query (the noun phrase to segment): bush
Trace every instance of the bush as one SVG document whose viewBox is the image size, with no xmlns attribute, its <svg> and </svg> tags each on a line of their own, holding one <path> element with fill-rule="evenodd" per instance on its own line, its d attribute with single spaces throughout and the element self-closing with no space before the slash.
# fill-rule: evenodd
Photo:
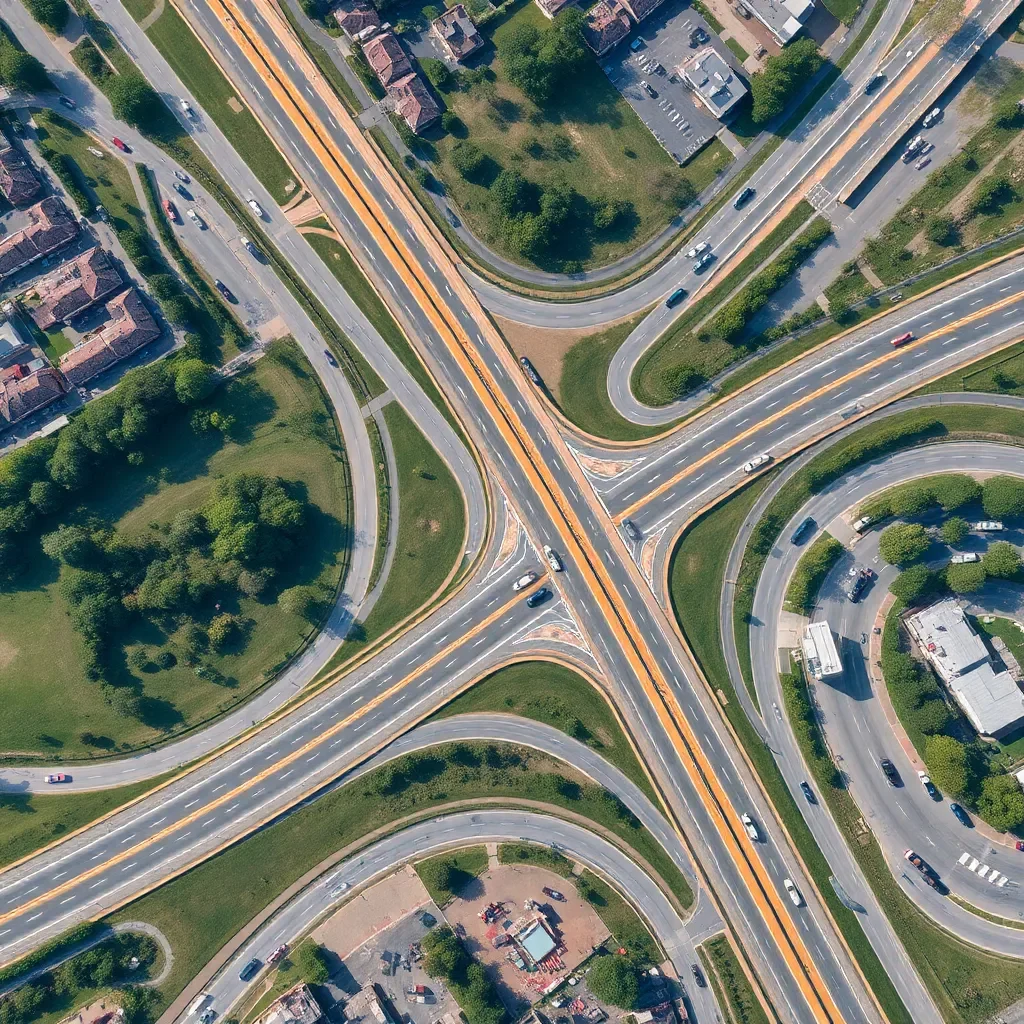
<svg viewBox="0 0 1024 1024">
<path fill-rule="evenodd" d="M 818 71 L 824 60 L 818 50 L 817 45 L 811 38 L 803 38 L 791 43 L 778 54 L 768 57 L 761 71 L 751 76 L 750 87 L 753 101 L 752 118 L 755 124 L 762 125 L 782 114 L 792 99 Z"/>
<path fill-rule="evenodd" d="M 452 164 L 461 176 L 468 181 L 476 181 L 481 178 L 488 162 L 486 155 L 474 144 L 465 140 L 460 140 L 451 148 L 450 159 Z"/>
<path fill-rule="evenodd" d="M 325 952 L 323 947 L 310 938 L 306 938 L 289 957 L 298 968 L 302 976 L 302 980 L 311 985 L 323 985 L 328 981 L 330 974 Z"/>
<path fill-rule="evenodd" d="M 935 735 L 928 738 L 925 748 L 925 761 L 932 779 L 941 790 L 955 797 L 966 797 L 974 781 L 970 766 L 967 747 L 955 738 L 945 735 Z"/>
<path fill-rule="evenodd" d="M 948 587 L 955 593 L 961 594 L 972 593 L 980 589 L 986 580 L 986 570 L 981 562 L 962 564 L 950 564 L 945 571 L 945 577 Z"/>
<path fill-rule="evenodd" d="M 625 1010 L 631 1010 L 636 1006 L 639 996 L 639 972 L 631 958 L 619 955 L 608 955 L 596 959 L 587 975 L 587 982 L 594 995 L 602 1001 Z"/>
<path fill-rule="evenodd" d="M 890 584 L 889 590 L 906 605 L 912 606 L 920 602 L 924 596 L 931 593 L 937 589 L 937 582 L 934 574 L 923 564 L 917 564 L 901 572 Z"/>
<path fill-rule="evenodd" d="M 55 34 L 62 32 L 66 25 L 71 12 L 65 0 L 23 0 L 26 7 L 34 19 Z"/>
<path fill-rule="evenodd" d="M 962 518 L 954 516 L 944 522 L 941 528 L 940 533 L 941 538 L 945 544 L 955 547 L 960 544 L 968 534 L 970 530 L 970 526 L 968 522 Z"/>
<path fill-rule="evenodd" d="M 1024 825 L 1024 791 L 1015 776 L 1004 775 L 991 775 L 983 779 L 977 805 L 979 813 L 991 826 L 1001 831 L 1008 831 Z"/>
<path fill-rule="evenodd" d="M 807 614 L 812 610 L 817 598 L 818 590 L 828 574 L 845 550 L 844 546 L 831 535 L 824 533 L 815 541 L 801 557 L 791 578 L 785 594 L 785 604 L 788 611 Z"/>
<path fill-rule="evenodd" d="M 998 578 L 1010 578 L 1016 575 L 1021 564 L 1020 554 L 1012 544 L 1006 541 L 997 541 L 991 545 L 982 558 L 982 565 L 987 575 Z"/>
<path fill-rule="evenodd" d="M 930 218 L 925 229 L 925 235 L 928 240 L 939 246 L 948 246 L 956 244 L 958 240 L 958 233 L 955 221 L 949 215 L 938 215 Z"/>
<path fill-rule="evenodd" d="M 879 552 L 884 560 L 892 564 L 903 566 L 909 564 L 924 554 L 929 545 L 929 539 L 923 526 L 919 524 L 906 523 L 892 525 L 882 532 L 879 542 Z"/>
<path fill-rule="evenodd" d="M 1002 475 L 989 478 L 982 486 L 982 503 L 986 515 L 996 518 L 1024 515 L 1024 480 L 1011 476 Z"/>
</svg>

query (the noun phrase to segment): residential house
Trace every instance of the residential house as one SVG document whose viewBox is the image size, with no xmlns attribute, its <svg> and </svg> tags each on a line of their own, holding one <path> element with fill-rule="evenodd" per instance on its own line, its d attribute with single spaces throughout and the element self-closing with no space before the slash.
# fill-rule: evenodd
<svg viewBox="0 0 1024 1024">
<path fill-rule="evenodd" d="M 8 202 L 15 206 L 21 206 L 35 198 L 41 187 L 41 183 L 30 163 L 23 158 L 20 152 L 10 145 L 4 145 L 0 150 L 0 192 Z"/>
<path fill-rule="evenodd" d="M 610 50 L 619 42 L 628 36 L 631 29 L 631 23 L 627 11 L 618 0 L 600 0 L 587 15 L 584 26 L 584 39 L 597 56 L 602 56 Z"/>
<path fill-rule="evenodd" d="M 59 373 L 41 358 L 29 364 L 12 366 L 0 372 L 0 427 L 10 426 L 62 397 L 67 390 Z"/>
<path fill-rule="evenodd" d="M 139 293 L 131 286 L 106 303 L 106 308 L 111 317 L 110 321 L 94 333 L 85 341 L 61 357 L 59 367 L 71 385 L 77 387 L 131 355 L 160 336 L 161 328 L 147 308 Z"/>
<path fill-rule="evenodd" d="M 574 3 L 576 0 L 535 0 L 536 4 L 541 11 L 548 19 L 552 19 L 564 9 Z"/>
<path fill-rule="evenodd" d="M 413 132 L 419 133 L 438 119 L 441 113 L 440 109 L 422 79 L 417 74 L 409 74 L 388 86 L 388 95 L 394 104 L 396 112 L 406 123 Z"/>
<path fill-rule="evenodd" d="M 350 38 L 354 38 L 360 34 L 370 29 L 379 29 L 381 22 L 378 12 L 368 0 L 345 0 L 334 9 L 333 13 L 336 23 Z"/>
<path fill-rule="evenodd" d="M 717 118 L 725 120 L 747 93 L 747 88 L 713 46 L 707 46 L 682 65 L 683 76 L 703 105 Z"/>
<path fill-rule="evenodd" d="M 0 278 L 8 276 L 68 244 L 78 233 L 79 227 L 75 218 L 57 196 L 47 196 L 40 202 L 26 211 L 31 221 L 29 226 L 4 238 L 0 243 Z"/>
<path fill-rule="evenodd" d="M 450 59 L 459 63 L 484 46 L 485 40 L 471 19 L 463 4 L 458 2 L 431 23 L 431 30 Z"/>
<path fill-rule="evenodd" d="M 799 35 L 814 10 L 814 0 L 758 0 L 744 1 L 744 6 L 769 30 L 780 45 L 784 45 Z"/>
<path fill-rule="evenodd" d="M 96 247 L 79 256 L 37 282 L 35 288 L 41 303 L 30 311 L 33 319 L 40 329 L 45 330 L 59 323 L 66 322 L 88 309 L 92 304 L 112 293 L 122 285 L 122 278 L 117 268 L 103 249 Z"/>
<path fill-rule="evenodd" d="M 370 40 L 363 45 L 363 52 L 366 59 L 382 84 L 387 87 L 414 72 L 410 61 L 397 37 L 392 32 L 383 32 Z"/>
<path fill-rule="evenodd" d="M 13 320 L 8 319 L 0 323 L 0 366 L 7 366 L 22 360 L 31 349 L 18 330 Z"/>
</svg>

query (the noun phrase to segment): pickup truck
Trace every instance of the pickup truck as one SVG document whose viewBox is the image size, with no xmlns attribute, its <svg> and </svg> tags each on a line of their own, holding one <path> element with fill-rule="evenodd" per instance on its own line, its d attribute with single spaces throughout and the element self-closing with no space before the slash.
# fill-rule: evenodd
<svg viewBox="0 0 1024 1024">
<path fill-rule="evenodd" d="M 559 572 L 563 571 L 563 564 L 559 555 L 550 545 L 543 545 L 543 551 L 544 555 L 547 560 L 549 565 L 554 572 Z"/>
</svg>

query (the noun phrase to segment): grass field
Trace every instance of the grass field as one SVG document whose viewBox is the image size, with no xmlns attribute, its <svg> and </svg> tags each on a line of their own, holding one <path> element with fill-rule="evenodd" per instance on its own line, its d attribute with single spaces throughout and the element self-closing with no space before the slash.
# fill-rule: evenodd
<svg viewBox="0 0 1024 1024">
<path fill-rule="evenodd" d="M 500 864 L 528 864 L 547 869 L 565 878 L 569 878 L 573 870 L 573 863 L 562 854 L 549 848 L 527 843 L 503 843 L 498 845 L 498 858 Z"/>
<path fill-rule="evenodd" d="M 698 949 L 706 974 L 718 998 L 719 1005 L 726 1009 L 733 1024 L 769 1024 L 768 1018 L 758 1000 L 729 940 L 724 936 L 719 936 L 702 944 Z"/>
<path fill-rule="evenodd" d="M 285 159 L 250 110 L 239 100 L 236 91 L 175 9 L 168 3 L 163 12 L 147 30 L 147 34 L 185 85 L 199 100 L 205 113 L 209 115 L 278 203 L 283 203 L 293 196 L 297 183 Z"/>
<path fill-rule="evenodd" d="M 749 55 L 746 51 L 735 38 L 730 37 L 729 39 L 725 40 L 726 45 L 738 59 L 741 63 L 747 59 L 748 59 Z"/>
<path fill-rule="evenodd" d="M 0 593 L 0 688 L 7 712 L 0 723 L 0 750 L 34 756 L 75 758 L 126 750 L 166 738 L 218 715 L 249 697 L 302 642 L 310 625 L 276 606 L 243 597 L 237 611 L 253 622 L 250 641 L 241 652 L 211 656 L 210 663 L 225 676 L 224 684 L 198 677 L 181 662 L 169 670 L 133 672 L 147 701 L 144 720 L 120 717 L 103 701 L 98 687 L 83 676 L 79 639 L 71 628 L 63 598 L 59 597 L 54 563 L 39 554 L 18 589 Z M 336 591 L 347 544 L 347 474 L 331 415 L 307 363 L 294 343 L 286 342 L 216 394 L 213 407 L 237 419 L 236 441 L 226 441 L 218 431 L 196 436 L 184 415 L 169 422 L 142 466 L 119 468 L 116 487 L 104 480 L 84 496 L 76 516 L 95 515 L 116 524 L 126 536 L 142 537 L 184 508 L 201 505 L 219 476 L 245 471 L 261 472 L 290 481 L 305 491 L 312 508 L 304 548 L 279 582 L 283 587 L 306 581 L 320 585 L 325 596 Z M 123 637 L 126 648 L 160 646 L 167 638 L 155 625 L 139 625 Z"/>
<path fill-rule="evenodd" d="M 549 725 L 592 747 L 640 787 L 657 807 L 658 800 L 613 712 L 604 698 L 591 683 L 567 667 L 553 662 L 531 661 L 507 666 L 490 675 L 440 710 L 432 718 L 437 719 L 475 712 L 493 712 L 516 715 Z"/>
<path fill-rule="evenodd" d="M 504 745 L 463 743 L 434 748 L 393 762 L 402 785 L 388 785 L 384 793 L 381 768 L 326 795 L 117 912 L 109 921 L 142 920 L 158 926 L 170 940 L 176 956 L 170 976 L 160 987 L 160 1010 L 166 1007 L 230 936 L 296 879 L 334 851 L 411 813 L 426 813 L 453 800 L 486 798 L 539 799 L 578 813 L 615 832 L 641 856 L 650 861 L 686 907 L 694 900 L 689 886 L 650 833 L 622 818 L 598 787 L 575 775 L 570 767 L 528 749 Z"/>
<path fill-rule="evenodd" d="M 488 855 L 485 846 L 475 846 L 447 852 L 420 861 L 415 864 L 416 871 L 434 902 L 440 907 L 444 907 L 450 900 L 461 892 L 467 882 L 483 873 L 488 868 Z M 452 879 L 449 888 L 442 888 L 437 885 L 435 867 L 446 863 L 451 871 Z"/>
<path fill-rule="evenodd" d="M 580 894 L 594 909 L 618 944 L 640 955 L 646 963 L 657 964 L 664 958 L 659 945 L 638 913 L 614 888 L 587 868 L 581 873 L 582 890 Z M 578 891 L 581 886 L 577 883 Z"/>
<path fill-rule="evenodd" d="M 589 199 L 605 198 L 632 202 L 636 221 L 607 231 L 593 242 L 581 233 L 560 239 L 544 269 L 560 270 L 565 261 L 579 261 L 585 268 L 603 265 L 628 254 L 668 224 L 680 211 L 668 200 L 666 183 L 684 176 L 701 192 L 731 160 L 727 148 L 716 140 L 691 161 L 682 173 L 610 82 L 596 61 L 588 61 L 574 80 L 551 104 L 540 109 L 508 81 L 500 61 L 493 56 L 489 65 L 495 76 L 494 82 L 444 94 L 445 103 L 466 125 L 469 140 L 492 159 L 496 168 L 513 168 L 541 186 L 564 182 Z M 436 141 L 437 161 L 433 166 L 473 233 L 502 255 L 517 262 L 521 259 L 509 245 L 503 223 L 486 184 L 469 183 L 451 164 L 452 147 L 460 140 L 450 135 Z M 536 6 L 527 4 L 483 30 L 496 41 L 527 23 L 543 29 L 549 24 Z"/>
</svg>

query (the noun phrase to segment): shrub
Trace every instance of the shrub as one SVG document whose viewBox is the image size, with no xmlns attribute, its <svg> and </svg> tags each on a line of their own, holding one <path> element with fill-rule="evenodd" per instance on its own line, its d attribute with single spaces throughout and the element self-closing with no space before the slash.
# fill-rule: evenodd
<svg viewBox="0 0 1024 1024">
<path fill-rule="evenodd" d="M 817 45 L 811 38 L 803 38 L 790 44 L 778 54 L 768 57 L 761 71 L 751 76 L 750 87 L 753 101 L 752 118 L 755 124 L 761 125 L 781 115 L 794 95 L 817 73 L 824 59 L 818 51 Z"/>
<path fill-rule="evenodd" d="M 1024 480 L 1013 476 L 1000 475 L 991 477 L 982 485 L 982 503 L 986 515 L 996 518 L 1023 515 L 1024 511 Z"/>
<path fill-rule="evenodd" d="M 307 937 L 295 950 L 289 957 L 300 971 L 303 981 L 311 985 L 323 985 L 328 981 L 330 974 L 324 948 L 312 939 Z"/>
<path fill-rule="evenodd" d="M 945 577 L 947 584 L 952 591 L 962 594 L 975 592 L 981 588 L 986 578 L 986 570 L 981 562 L 961 564 L 950 564 L 945 571 Z"/>
<path fill-rule="evenodd" d="M 618 955 L 610 955 L 597 958 L 587 975 L 587 984 L 598 999 L 625 1010 L 631 1010 L 636 1006 L 639 996 L 639 972 L 631 958 Z"/>
<path fill-rule="evenodd" d="M 813 608 L 819 589 L 829 572 L 844 552 L 844 546 L 831 535 L 824 533 L 815 541 L 801 557 L 787 587 L 785 598 L 785 603 L 788 610 L 806 614 Z"/>
<path fill-rule="evenodd" d="M 969 523 L 961 517 L 952 517 L 943 523 L 940 532 L 943 542 L 951 546 L 956 546 L 960 544 L 968 534 L 970 529 Z"/>
<path fill-rule="evenodd" d="M 924 527 L 919 524 L 906 523 L 892 525 L 882 532 L 879 542 L 879 551 L 883 559 L 891 564 L 903 566 L 909 564 L 924 554 L 930 543 Z"/>
<path fill-rule="evenodd" d="M 66 25 L 71 12 L 65 0 L 23 0 L 27 9 L 34 19 L 54 33 L 61 33 Z"/>
<path fill-rule="evenodd" d="M 979 813 L 991 826 L 1001 831 L 1011 830 L 1024 825 L 1024 791 L 1014 775 L 989 775 L 982 782 L 977 805 Z"/>
<path fill-rule="evenodd" d="M 928 738 L 925 748 L 925 761 L 932 779 L 941 790 L 955 797 L 964 797 L 969 791 L 972 781 L 967 748 L 964 744 L 949 735 L 935 735 Z"/>
<path fill-rule="evenodd" d="M 1021 563 L 1020 554 L 1012 544 L 1006 541 L 997 541 L 991 545 L 982 558 L 982 565 L 985 573 L 990 576 L 998 578 L 1009 578 L 1014 576 L 1020 568 Z"/>
</svg>

